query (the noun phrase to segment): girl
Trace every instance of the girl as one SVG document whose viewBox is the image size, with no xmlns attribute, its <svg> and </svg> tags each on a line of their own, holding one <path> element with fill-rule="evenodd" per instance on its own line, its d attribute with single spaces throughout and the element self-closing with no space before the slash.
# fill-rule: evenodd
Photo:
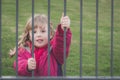
<svg viewBox="0 0 120 80">
<path fill-rule="evenodd" d="M 32 52 L 31 54 L 32 48 L 32 18 L 29 19 L 26 24 L 24 33 L 23 34 L 19 42 L 18 43 L 18 75 L 21 76 L 31 76 L 32 74 L 33 69 L 34 71 L 34 75 L 37 76 L 47 76 L 48 74 L 48 48 L 48 21 L 47 16 L 38 14 L 34 16 L 34 58 L 32 58 Z M 64 60 L 63 59 L 64 55 L 63 51 L 64 49 L 63 44 L 64 40 L 63 42 L 64 27 L 66 27 L 67 30 L 66 35 L 66 55 L 68 56 L 70 46 L 71 42 L 71 34 L 72 36 L 70 29 L 70 20 L 68 16 L 62 16 L 61 18 L 61 22 L 58 26 L 56 31 L 54 31 L 51 22 L 50 25 L 50 46 L 52 47 L 50 53 L 50 76 L 61 76 L 62 74 L 62 65 Z M 10 50 L 10 56 L 13 56 L 15 53 L 16 52 L 15 49 L 14 50 Z M 14 68 L 16 71 L 16 63 L 14 60 Z"/>
</svg>

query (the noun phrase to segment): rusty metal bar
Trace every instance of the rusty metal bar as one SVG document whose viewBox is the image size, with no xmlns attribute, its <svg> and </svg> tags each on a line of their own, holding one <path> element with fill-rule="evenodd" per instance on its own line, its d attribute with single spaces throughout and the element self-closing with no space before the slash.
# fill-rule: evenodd
<svg viewBox="0 0 120 80">
<path fill-rule="evenodd" d="M 18 77 L 18 16 L 19 12 L 18 11 L 19 2 L 20 1 L 16 0 L 16 77 Z"/>
<path fill-rule="evenodd" d="M 50 76 L 50 0 L 48 0 L 48 76 Z"/>
<path fill-rule="evenodd" d="M 66 28 L 64 28 L 64 65 L 63 76 L 66 76 Z M 64 16 L 66 16 L 66 0 L 64 0 Z"/>
<path fill-rule="evenodd" d="M 112 78 L 113 76 L 113 56 L 114 58 L 113 51 L 113 37 L 114 25 L 114 0 L 111 0 L 111 50 L 110 57 L 111 55 L 110 66 L 111 66 L 110 69 L 110 74 Z"/>
<path fill-rule="evenodd" d="M 2 0 L 0 0 L 0 78 L 2 75 Z"/>
<path fill-rule="evenodd" d="M 34 59 L 34 0 L 32 0 L 32 56 Z M 32 71 L 32 77 L 34 77 L 34 71 Z"/>
<path fill-rule="evenodd" d="M 95 76 L 98 77 L 98 0 L 96 0 L 96 48 L 95 53 L 96 51 L 95 60 Z"/>
<path fill-rule="evenodd" d="M 82 22 L 83 10 L 83 4 L 82 0 L 80 0 L 80 77 L 82 77 Z"/>
</svg>

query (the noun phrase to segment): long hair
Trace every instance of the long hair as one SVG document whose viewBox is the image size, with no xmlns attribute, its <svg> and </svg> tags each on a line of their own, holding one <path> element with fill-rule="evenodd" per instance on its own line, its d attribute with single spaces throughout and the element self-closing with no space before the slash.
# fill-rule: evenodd
<svg viewBox="0 0 120 80">
<path fill-rule="evenodd" d="M 18 42 L 18 49 L 19 47 L 23 47 L 27 46 L 26 42 L 30 42 L 29 35 L 29 31 L 32 30 L 32 18 L 33 17 L 29 18 L 25 26 L 25 29 L 23 33 L 20 37 L 20 38 Z M 34 23 L 34 28 L 41 27 L 41 28 L 45 27 L 46 24 L 48 24 L 48 19 L 46 15 L 42 14 L 36 14 L 34 17 L 34 21 L 33 19 Z M 54 31 L 52 23 L 50 23 L 50 36 L 51 34 L 53 38 L 54 35 Z M 16 52 L 16 46 L 14 49 L 10 50 L 10 54 L 9 52 L 10 56 L 10 57 L 14 56 Z"/>
</svg>

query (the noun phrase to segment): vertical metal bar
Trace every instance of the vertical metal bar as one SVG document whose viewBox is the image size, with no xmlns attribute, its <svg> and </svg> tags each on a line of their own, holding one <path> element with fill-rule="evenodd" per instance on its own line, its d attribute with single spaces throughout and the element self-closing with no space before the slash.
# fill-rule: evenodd
<svg viewBox="0 0 120 80">
<path fill-rule="evenodd" d="M 114 24 L 113 25 L 114 21 L 113 23 L 114 19 L 114 0 L 111 0 L 111 57 L 110 66 L 111 64 L 110 73 L 112 78 L 113 74 L 113 36 Z"/>
<path fill-rule="evenodd" d="M 96 57 L 95 64 L 96 67 L 95 72 L 97 78 L 98 76 L 98 0 L 96 0 L 96 52 L 95 59 Z"/>
<path fill-rule="evenodd" d="M 34 0 L 32 0 L 32 56 L 34 59 Z M 32 77 L 34 77 L 34 71 L 32 71 Z"/>
<path fill-rule="evenodd" d="M 66 16 L 66 0 L 64 0 L 64 16 Z"/>
<path fill-rule="evenodd" d="M 50 0 L 48 0 L 48 76 L 50 76 Z"/>
<path fill-rule="evenodd" d="M 80 0 L 80 77 L 82 77 L 82 17 L 83 9 L 83 5 L 82 0 Z"/>
<path fill-rule="evenodd" d="M 16 76 L 18 76 L 18 8 L 19 4 L 18 6 L 18 0 L 16 0 Z"/>
<path fill-rule="evenodd" d="M 64 28 L 64 67 L 63 76 L 66 76 L 66 28 Z M 66 16 L 66 0 L 64 0 L 64 16 Z"/>
<path fill-rule="evenodd" d="M 1 1 L 3 0 L 0 0 L 0 78 L 2 75 L 2 21 L 1 23 L 2 19 L 1 20 L 2 13 L 2 6 Z"/>
</svg>

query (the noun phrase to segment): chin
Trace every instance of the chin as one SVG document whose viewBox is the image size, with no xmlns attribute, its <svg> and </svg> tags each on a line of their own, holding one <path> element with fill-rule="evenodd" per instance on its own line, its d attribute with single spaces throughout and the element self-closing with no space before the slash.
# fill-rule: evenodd
<svg viewBox="0 0 120 80">
<path fill-rule="evenodd" d="M 44 45 L 36 45 L 37 49 L 38 48 L 44 47 Z"/>
<path fill-rule="evenodd" d="M 37 48 L 41 48 L 43 46 L 36 46 Z"/>
</svg>

